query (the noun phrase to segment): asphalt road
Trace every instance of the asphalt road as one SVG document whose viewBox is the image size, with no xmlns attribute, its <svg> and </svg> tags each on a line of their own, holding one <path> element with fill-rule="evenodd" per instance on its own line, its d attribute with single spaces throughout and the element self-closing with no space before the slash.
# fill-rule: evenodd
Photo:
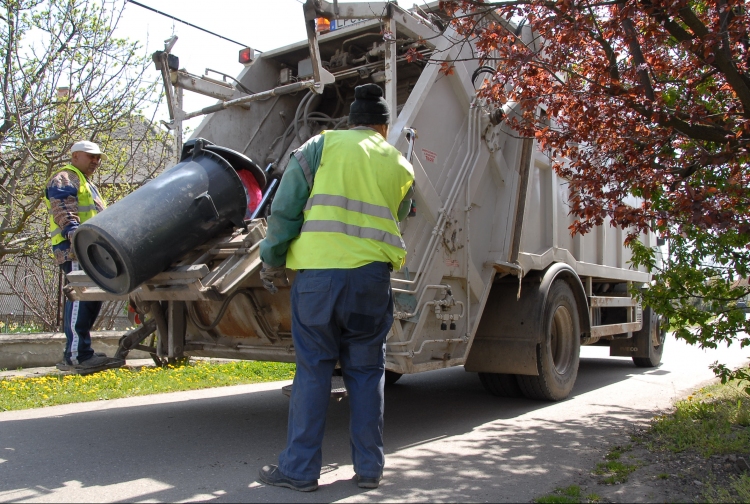
<svg viewBox="0 0 750 504">
<path fill-rule="evenodd" d="M 485 393 L 476 376 L 457 368 L 406 377 L 387 391 L 385 424 L 386 470 L 380 489 L 365 492 L 354 485 L 348 441 L 348 401 L 330 403 L 324 452 L 324 470 L 318 491 L 306 495 L 257 483 L 257 471 L 263 464 L 274 463 L 285 442 L 288 399 L 279 391 L 284 382 L 186 392 L 14 412 L 0 413 L 0 502 L 168 502 L 191 501 L 244 502 L 422 501 L 527 502 L 559 486 L 566 486 L 574 475 L 592 469 L 613 442 L 621 442 L 634 424 L 641 424 L 713 376 L 707 365 L 718 359 L 730 365 L 747 364 L 748 352 L 735 347 L 707 352 L 668 339 L 663 365 L 657 369 L 645 370 L 634 367 L 629 359 L 607 357 L 607 347 L 584 348 L 576 387 L 568 400 L 556 403 L 496 398 Z"/>
</svg>

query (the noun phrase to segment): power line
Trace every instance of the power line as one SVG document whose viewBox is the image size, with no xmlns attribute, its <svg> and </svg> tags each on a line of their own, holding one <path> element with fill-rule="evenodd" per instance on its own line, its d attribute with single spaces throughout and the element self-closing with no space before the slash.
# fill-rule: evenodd
<svg viewBox="0 0 750 504">
<path fill-rule="evenodd" d="M 140 3 L 134 0 L 125 0 L 126 3 L 131 3 L 169 18 L 217 37 L 239 45 L 243 47 L 250 47 L 249 45 L 238 42 L 205 29 L 180 19 L 174 16 L 170 15 L 158 10 Z M 256 52 L 261 53 L 263 52 L 256 49 Z"/>
</svg>

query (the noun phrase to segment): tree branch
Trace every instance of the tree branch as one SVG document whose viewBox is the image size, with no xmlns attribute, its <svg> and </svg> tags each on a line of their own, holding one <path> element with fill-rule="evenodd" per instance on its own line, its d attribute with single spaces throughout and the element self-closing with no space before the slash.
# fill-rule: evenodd
<svg viewBox="0 0 750 504">
<path fill-rule="evenodd" d="M 750 78 L 746 75 L 740 73 L 731 58 L 723 50 L 713 51 L 714 59 L 710 62 L 704 57 L 705 44 L 697 42 L 694 38 L 707 36 L 710 32 L 693 11 L 688 7 L 683 7 L 678 10 L 681 19 L 693 32 L 695 36 L 686 31 L 679 23 L 669 17 L 661 9 L 654 7 L 650 0 L 644 0 L 644 4 L 649 6 L 653 17 L 663 24 L 664 28 L 679 42 L 690 42 L 689 47 L 690 52 L 705 63 L 717 69 L 722 73 L 742 104 L 745 117 L 750 118 Z"/>
<path fill-rule="evenodd" d="M 653 101 L 655 97 L 654 91 L 646 66 L 646 62 L 641 49 L 636 31 L 632 21 L 623 11 L 624 3 L 622 3 L 617 6 L 622 16 L 622 26 L 625 33 L 625 37 L 629 47 L 640 83 L 649 101 Z"/>
</svg>

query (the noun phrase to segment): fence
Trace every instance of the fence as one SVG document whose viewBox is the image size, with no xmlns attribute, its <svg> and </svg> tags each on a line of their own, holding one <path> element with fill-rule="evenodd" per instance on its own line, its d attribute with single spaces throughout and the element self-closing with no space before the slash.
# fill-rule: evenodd
<svg viewBox="0 0 750 504">
<path fill-rule="evenodd" d="M 0 332 L 43 330 L 60 330 L 62 324 L 64 296 L 61 290 L 61 282 L 65 282 L 58 267 L 49 261 L 40 261 L 32 257 L 18 257 L 14 261 L 0 265 L 0 328 Z M 94 330 L 122 329 L 130 326 L 124 302 L 104 302 Z"/>
</svg>

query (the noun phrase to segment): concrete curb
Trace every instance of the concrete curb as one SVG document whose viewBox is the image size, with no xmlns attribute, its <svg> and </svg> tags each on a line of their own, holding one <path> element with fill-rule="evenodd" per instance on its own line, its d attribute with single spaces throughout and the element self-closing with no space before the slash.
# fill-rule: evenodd
<svg viewBox="0 0 750 504">
<path fill-rule="evenodd" d="M 65 333 L 36 333 L 34 334 L 12 334 L 0 335 L 0 369 L 8 369 L 50 367 L 61 361 L 65 343 Z M 91 333 L 92 346 L 95 351 L 105 353 L 110 356 L 114 355 L 121 337 L 125 331 L 103 331 Z M 146 359 L 150 357 L 147 353 L 136 350 L 130 352 L 127 359 Z"/>
<path fill-rule="evenodd" d="M 3 371 L 0 371 L 0 380 L 16 378 L 37 378 L 45 376 L 60 376 L 69 375 L 73 373 L 60 371 L 55 367 L 38 367 L 36 368 L 27 368 Z M 121 369 L 138 370 L 145 367 L 155 367 L 154 361 L 151 358 L 147 359 L 127 359 L 125 365 Z"/>
</svg>

